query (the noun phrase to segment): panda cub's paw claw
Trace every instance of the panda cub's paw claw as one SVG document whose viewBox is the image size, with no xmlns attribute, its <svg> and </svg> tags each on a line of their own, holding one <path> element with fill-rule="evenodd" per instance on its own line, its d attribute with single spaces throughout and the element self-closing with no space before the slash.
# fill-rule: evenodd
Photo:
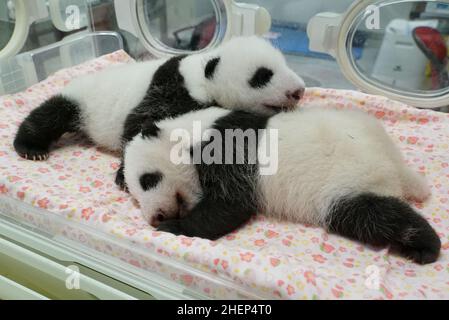
<svg viewBox="0 0 449 320">
<path fill-rule="evenodd" d="M 115 184 L 121 189 L 119 190 L 121 190 L 128 193 L 129 192 L 126 182 L 123 180 L 125 179 L 117 181 L 117 178 Z"/>
<path fill-rule="evenodd" d="M 49 153 L 47 152 L 42 152 L 30 151 L 26 153 L 18 153 L 19 155 L 20 156 L 25 159 L 35 161 L 46 161 L 49 157 Z"/>
<path fill-rule="evenodd" d="M 124 168 L 122 165 L 118 171 L 117 170 L 115 181 L 116 184 L 122 191 L 129 192 L 125 179 L 124 172 Z"/>
<path fill-rule="evenodd" d="M 424 265 L 424 264 L 428 264 L 437 261 L 439 256 L 440 252 L 441 243 L 436 241 L 433 243 L 429 243 L 422 245 L 412 246 L 414 245 L 405 246 L 400 249 L 400 253 L 401 255 L 410 259 L 416 263 Z"/>
<path fill-rule="evenodd" d="M 401 254 L 414 262 L 422 265 L 431 263 L 435 262 L 438 258 L 439 254 L 439 251 L 429 249 L 421 248 L 422 249 L 416 248 L 402 248 L 401 253 Z"/>
<path fill-rule="evenodd" d="M 435 262 L 438 258 L 440 253 L 441 247 L 441 242 L 438 236 L 434 230 L 429 226 L 426 225 L 422 228 L 413 228 L 412 232 L 407 232 L 412 236 L 407 236 L 407 239 L 397 246 L 393 246 L 393 250 L 396 250 L 400 255 L 409 259 L 416 263 L 421 264 L 427 264 Z"/>
<path fill-rule="evenodd" d="M 14 142 L 14 147 L 18 155 L 23 158 L 28 160 L 39 161 L 44 161 L 48 159 L 49 157 L 49 152 L 48 148 L 38 146 L 34 144 L 27 142 L 23 142 L 22 140 L 16 139 Z"/>
<path fill-rule="evenodd" d="M 157 227 L 157 231 L 166 232 L 167 232 L 171 233 L 175 235 L 179 235 L 183 234 L 180 222 L 180 220 L 172 219 L 174 220 L 168 220 L 161 222 L 159 226 Z"/>
</svg>

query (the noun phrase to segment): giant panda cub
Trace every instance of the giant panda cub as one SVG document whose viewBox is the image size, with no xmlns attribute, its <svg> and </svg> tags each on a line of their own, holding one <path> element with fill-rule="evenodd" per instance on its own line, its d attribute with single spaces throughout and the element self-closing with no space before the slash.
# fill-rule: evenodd
<svg viewBox="0 0 449 320">
<path fill-rule="evenodd" d="M 209 52 L 177 56 L 167 60 L 156 60 L 112 68 L 92 75 L 88 75 L 74 80 L 57 95 L 52 97 L 33 110 L 20 126 L 14 141 L 14 148 L 21 157 L 33 160 L 44 160 L 48 158 L 51 145 L 67 132 L 83 132 L 96 144 L 111 150 L 121 150 L 127 142 L 139 132 L 143 121 L 157 121 L 214 105 L 230 109 L 241 108 L 265 114 L 270 114 L 295 108 L 304 93 L 304 81 L 288 67 L 282 54 L 263 39 L 253 36 L 236 38 Z M 118 173 L 116 182 L 123 187 L 122 166 Z"/>
<path fill-rule="evenodd" d="M 407 203 L 405 199 L 425 200 L 430 194 L 425 179 L 406 166 L 400 152 L 377 120 L 360 111 L 345 111 L 318 109 L 301 110 L 269 116 L 243 111 L 230 111 L 214 107 L 189 113 L 175 119 L 144 125 L 142 131 L 127 146 L 125 152 L 125 177 L 130 192 L 139 203 L 144 216 L 157 230 L 210 239 L 216 239 L 238 228 L 258 211 L 280 219 L 320 226 L 331 232 L 375 246 L 388 246 L 399 254 L 421 264 L 434 262 L 438 257 L 441 245 L 439 238 L 428 222 Z M 226 129 L 253 129 L 258 132 L 257 153 L 252 155 L 248 152 L 249 140 L 235 141 L 233 149 L 213 150 L 207 148 L 216 140 L 223 145 L 226 138 L 217 139 L 210 128 L 226 136 Z M 278 131 L 278 165 L 275 174 L 261 175 L 262 164 L 268 165 L 261 148 L 270 138 L 271 128 Z M 244 150 L 242 164 L 217 164 L 194 161 L 195 152 L 199 147 L 205 155 L 209 151 L 213 157 L 224 158 L 229 151 L 235 155 Z M 201 135 L 194 135 L 192 123 L 201 119 Z M 192 139 L 179 140 L 179 133 L 172 135 L 178 129 L 185 129 L 184 137 L 191 135 Z M 184 153 L 183 158 L 191 161 L 180 161 L 172 156 Z M 277 161 L 273 156 L 270 161 Z"/>
</svg>

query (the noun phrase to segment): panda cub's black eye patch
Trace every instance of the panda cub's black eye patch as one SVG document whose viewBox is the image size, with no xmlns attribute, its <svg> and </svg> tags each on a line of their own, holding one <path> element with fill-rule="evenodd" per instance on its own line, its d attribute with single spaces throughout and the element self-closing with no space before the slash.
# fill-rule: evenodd
<svg viewBox="0 0 449 320">
<path fill-rule="evenodd" d="M 141 186 L 144 191 L 147 191 L 151 189 L 156 187 L 162 179 L 163 177 L 162 173 L 158 172 L 154 172 L 152 173 L 146 173 L 141 176 L 139 180 Z"/>
<path fill-rule="evenodd" d="M 253 77 L 249 80 L 249 85 L 253 88 L 261 88 L 266 86 L 271 80 L 274 74 L 272 70 L 269 69 L 264 67 L 260 67 L 255 73 Z"/>
<path fill-rule="evenodd" d="M 206 65 L 205 70 L 205 77 L 210 80 L 214 77 L 216 69 L 220 61 L 220 59 L 219 57 L 211 59 Z"/>
</svg>

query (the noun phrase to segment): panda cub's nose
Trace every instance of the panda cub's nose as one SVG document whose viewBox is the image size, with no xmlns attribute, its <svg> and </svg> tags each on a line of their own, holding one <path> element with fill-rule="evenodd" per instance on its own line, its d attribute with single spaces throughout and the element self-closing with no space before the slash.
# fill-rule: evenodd
<svg viewBox="0 0 449 320">
<path fill-rule="evenodd" d="M 151 217 L 150 225 L 153 227 L 157 228 L 160 224 L 162 222 L 165 220 L 165 216 L 162 210 L 158 210 L 158 213 L 154 216 Z"/>
<path fill-rule="evenodd" d="M 297 101 L 301 100 L 304 95 L 305 91 L 305 89 L 304 88 L 300 88 L 292 92 L 293 91 L 287 91 L 286 95 L 289 100 L 293 100 Z"/>
</svg>

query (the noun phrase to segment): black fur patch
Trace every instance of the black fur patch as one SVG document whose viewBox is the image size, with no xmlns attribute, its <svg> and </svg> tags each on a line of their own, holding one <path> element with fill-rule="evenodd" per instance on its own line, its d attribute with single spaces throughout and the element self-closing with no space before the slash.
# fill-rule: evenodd
<svg viewBox="0 0 449 320">
<path fill-rule="evenodd" d="M 253 77 L 249 80 L 249 85 L 253 88 L 262 88 L 268 85 L 268 84 L 271 80 L 274 74 L 272 70 L 269 69 L 264 67 L 260 67 L 255 73 Z"/>
<path fill-rule="evenodd" d="M 248 163 L 248 145 L 246 141 L 242 144 L 234 144 L 233 155 L 234 159 L 239 149 L 244 149 L 245 159 L 245 164 L 198 164 L 196 166 L 203 194 L 202 199 L 183 219 L 165 221 L 159 226 L 159 230 L 194 237 L 200 237 L 214 240 L 233 231 L 249 220 L 257 211 L 258 203 L 256 186 L 258 181 L 259 173 L 257 163 L 252 164 Z M 253 129 L 257 133 L 257 129 L 265 129 L 268 121 L 268 116 L 259 115 L 244 111 L 234 111 L 217 120 L 213 128 L 219 130 L 224 138 L 226 129 Z M 202 148 L 206 147 L 211 142 L 204 142 Z M 225 151 L 225 138 L 221 149 Z M 221 155 L 224 163 L 225 157 L 224 151 Z"/>
<path fill-rule="evenodd" d="M 180 62 L 187 56 L 185 54 L 171 58 L 159 67 L 155 74 L 143 100 L 130 113 L 125 120 L 124 129 L 122 137 L 122 148 L 138 134 L 142 132 L 143 136 L 150 137 L 157 136 L 159 131 L 155 123 L 166 118 L 178 116 L 194 110 L 198 110 L 210 106 L 199 103 L 191 97 L 185 85 L 184 77 L 180 74 L 179 69 Z M 117 175 L 116 180 L 121 188 L 124 185 L 122 177 Z M 123 167 L 123 159 L 121 165 Z"/>
<path fill-rule="evenodd" d="M 213 79 L 216 69 L 220 61 L 220 59 L 219 57 L 211 59 L 206 65 L 205 70 L 205 77 L 210 80 Z"/>
<path fill-rule="evenodd" d="M 160 131 L 160 129 L 154 122 L 150 121 L 146 121 L 142 126 L 142 136 L 146 138 L 151 138 L 155 137 L 156 139 L 159 135 Z"/>
<path fill-rule="evenodd" d="M 123 159 L 122 161 L 119 169 L 116 173 L 115 182 L 117 186 L 119 186 L 122 191 L 124 191 L 128 192 L 127 184 L 126 183 L 124 174 L 124 170 Z"/>
<path fill-rule="evenodd" d="M 74 132 L 79 130 L 80 112 L 77 102 L 61 95 L 56 95 L 47 100 L 29 114 L 20 126 L 14 141 L 14 148 L 20 156 L 33 160 L 43 160 L 47 158 L 51 144 L 59 139 L 65 132 Z"/>
<path fill-rule="evenodd" d="M 391 249 L 395 252 L 416 262 L 422 264 L 430 263 L 436 261 L 439 255 L 441 244 L 439 237 L 426 220 L 421 216 L 408 204 L 394 197 L 384 197 L 369 193 L 365 193 L 356 196 L 340 199 L 334 203 L 332 209 L 327 218 L 327 226 L 330 231 L 361 242 L 376 246 L 384 246 L 391 245 Z"/>
<path fill-rule="evenodd" d="M 163 176 L 162 173 L 158 172 L 154 172 L 152 173 L 147 173 L 142 175 L 139 180 L 141 186 L 144 191 L 148 191 L 149 190 L 156 187 L 162 180 Z"/>
<path fill-rule="evenodd" d="M 141 132 L 143 123 L 148 121 L 154 123 L 167 118 L 181 115 L 194 110 L 198 110 L 209 106 L 200 103 L 191 97 L 185 85 L 184 77 L 179 73 L 179 64 L 187 55 L 180 55 L 170 59 L 157 69 L 153 77 L 152 82 L 145 96 L 141 102 L 128 116 L 125 122 L 123 137 L 122 135 L 123 147 L 135 136 Z"/>
</svg>

